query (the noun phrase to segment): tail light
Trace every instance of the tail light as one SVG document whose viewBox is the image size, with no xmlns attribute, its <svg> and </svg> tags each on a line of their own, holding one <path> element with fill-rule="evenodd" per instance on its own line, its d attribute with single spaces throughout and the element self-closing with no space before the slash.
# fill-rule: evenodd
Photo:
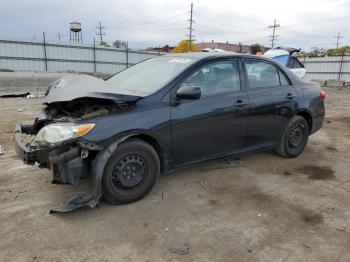
<svg viewBox="0 0 350 262">
<path fill-rule="evenodd" d="M 323 90 L 320 91 L 320 96 L 321 100 L 325 100 L 326 96 L 326 92 Z"/>
</svg>

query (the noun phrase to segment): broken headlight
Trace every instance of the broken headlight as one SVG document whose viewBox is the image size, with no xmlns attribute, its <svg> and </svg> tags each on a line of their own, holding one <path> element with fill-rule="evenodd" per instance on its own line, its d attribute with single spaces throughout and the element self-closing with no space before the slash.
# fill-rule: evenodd
<svg viewBox="0 0 350 262">
<path fill-rule="evenodd" d="M 71 123 L 64 123 L 60 124 L 51 124 L 44 127 L 39 131 L 33 141 L 35 145 L 51 145 L 59 143 L 68 140 L 82 136 L 86 134 L 94 128 L 95 124 L 85 124 L 79 125 Z"/>
</svg>

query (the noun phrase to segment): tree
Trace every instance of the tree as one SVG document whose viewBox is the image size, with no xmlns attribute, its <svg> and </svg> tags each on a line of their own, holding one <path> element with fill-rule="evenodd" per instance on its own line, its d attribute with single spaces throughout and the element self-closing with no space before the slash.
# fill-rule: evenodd
<svg viewBox="0 0 350 262">
<path fill-rule="evenodd" d="M 262 46 L 260 44 L 256 43 L 257 44 L 253 44 L 251 47 L 251 53 L 253 54 L 257 54 L 259 52 L 263 52 Z"/>
<path fill-rule="evenodd" d="M 183 40 L 179 42 L 177 46 L 173 49 L 173 53 L 182 53 L 189 52 L 190 50 L 189 40 Z M 195 43 L 193 41 L 191 44 L 191 52 L 197 52 L 198 49 L 197 48 Z"/>
<path fill-rule="evenodd" d="M 110 47 L 110 46 L 107 41 L 96 41 L 96 44 L 101 46 Z"/>
<path fill-rule="evenodd" d="M 126 48 L 127 44 L 126 41 L 118 40 L 117 40 L 113 42 L 112 46 L 116 48 Z"/>
<path fill-rule="evenodd" d="M 323 48 L 321 48 L 314 46 L 315 47 L 311 47 L 311 51 L 309 52 L 308 56 L 313 57 L 321 57 L 325 56 L 326 52 L 327 51 Z"/>
<path fill-rule="evenodd" d="M 328 49 L 326 52 L 327 55 L 330 56 L 336 56 L 349 55 L 350 53 L 350 46 L 344 46 L 342 47 L 341 47 L 337 49 Z"/>
</svg>

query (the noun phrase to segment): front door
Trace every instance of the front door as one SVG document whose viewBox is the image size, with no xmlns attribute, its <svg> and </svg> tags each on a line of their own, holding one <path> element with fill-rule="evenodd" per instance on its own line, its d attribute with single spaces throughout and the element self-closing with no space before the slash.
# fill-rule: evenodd
<svg viewBox="0 0 350 262">
<path fill-rule="evenodd" d="M 204 65 L 189 75 L 178 87 L 185 85 L 200 87 L 201 91 L 201 98 L 194 100 L 177 100 L 173 91 L 172 98 L 174 102 L 171 108 L 172 138 L 173 144 L 173 159 L 175 165 L 191 162 L 224 154 L 243 148 L 248 121 L 247 117 L 248 109 L 247 95 L 241 84 L 241 73 L 239 60 L 212 62 Z"/>
</svg>

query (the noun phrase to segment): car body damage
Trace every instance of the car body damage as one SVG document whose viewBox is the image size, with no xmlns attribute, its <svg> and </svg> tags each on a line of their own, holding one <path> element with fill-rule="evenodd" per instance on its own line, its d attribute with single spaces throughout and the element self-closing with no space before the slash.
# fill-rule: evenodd
<svg viewBox="0 0 350 262">
<path fill-rule="evenodd" d="M 75 195 L 50 210 L 53 212 L 67 212 L 85 206 L 94 207 L 98 202 L 101 196 L 100 180 L 102 175 L 103 169 L 99 167 L 101 163 L 105 163 L 108 158 L 104 159 L 103 156 L 108 154 L 108 150 L 97 158 L 97 153 L 103 150 L 103 146 L 78 138 L 51 145 L 42 145 L 35 143 L 32 136 L 36 136 L 41 129 L 48 125 L 58 123 L 70 123 L 75 124 L 83 120 L 87 121 L 96 117 L 125 112 L 134 106 L 137 101 L 143 97 L 112 93 L 112 88 L 103 80 L 90 76 L 64 76 L 50 85 L 47 91 L 43 109 L 33 123 L 28 125 L 17 124 L 15 130 L 15 149 L 18 155 L 28 164 L 33 165 L 36 163 L 53 170 L 53 176 L 52 183 L 63 184 L 79 185 L 81 179 L 94 178 L 92 182 L 93 187 L 90 193 L 84 196 L 80 195 Z M 24 143 L 23 136 L 30 136 Z M 118 146 L 118 141 L 115 142 L 114 147 Z M 96 164 L 91 165 L 94 159 Z"/>
<path fill-rule="evenodd" d="M 49 86 L 42 110 L 32 124 L 17 124 L 14 137 L 14 147 L 19 157 L 26 163 L 32 165 L 36 163 L 53 171 L 52 183 L 78 185 L 85 179 L 91 187 L 87 193 L 74 195 L 50 210 L 54 212 L 68 212 L 81 207 L 95 207 L 102 196 L 110 204 L 125 204 L 139 200 L 148 194 L 156 183 L 159 174 L 206 160 L 261 150 L 272 149 L 282 156 L 290 158 L 296 157 L 303 152 L 309 135 L 314 133 L 322 127 L 325 113 L 324 102 L 326 95 L 318 85 L 305 82 L 281 64 L 265 57 L 223 52 L 200 53 L 161 56 L 144 61 L 118 73 L 106 81 L 89 76 L 69 76 L 61 78 Z"/>
</svg>

